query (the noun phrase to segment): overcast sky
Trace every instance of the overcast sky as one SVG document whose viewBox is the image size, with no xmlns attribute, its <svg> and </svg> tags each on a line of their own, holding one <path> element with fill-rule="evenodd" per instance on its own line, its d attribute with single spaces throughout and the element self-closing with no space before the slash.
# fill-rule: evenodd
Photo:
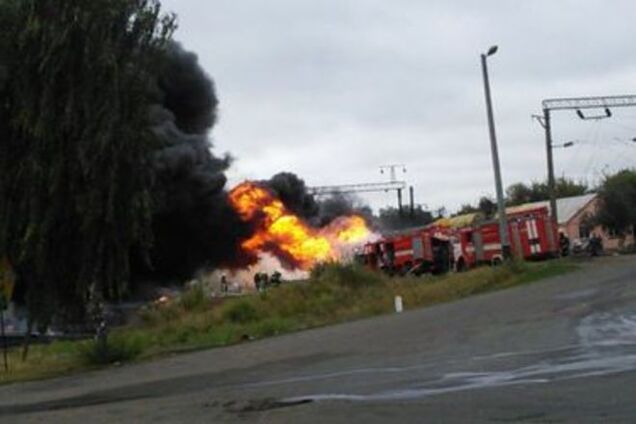
<svg viewBox="0 0 636 424">
<path fill-rule="evenodd" d="M 220 101 L 220 120 L 212 134 L 215 153 L 229 152 L 237 158 L 229 174 L 231 185 L 246 179 L 265 179 L 280 171 L 294 171 L 310 185 L 379 182 L 388 177 L 379 173 L 380 164 L 405 163 L 407 173 L 397 175 L 416 187 L 416 202 L 435 208 L 445 206 L 450 210 L 494 192 L 494 186 L 479 56 L 493 44 L 500 46 L 497 54 L 488 59 L 504 184 L 545 179 L 545 151 L 542 127 L 531 120 L 531 114 L 540 112 L 542 98 L 636 94 L 636 2 L 627 0 L 440 1 L 402 0 L 162 0 L 165 10 L 177 13 L 180 26 L 175 38 L 199 55 L 201 64 L 215 81 Z M 572 112 L 556 112 L 553 129 L 555 143 L 580 140 L 573 148 L 554 150 L 557 174 L 593 183 L 604 172 L 635 165 L 636 155 L 636 108 L 615 109 L 613 118 L 600 121 L 582 121 Z M 395 201 L 394 196 L 385 193 L 363 197 L 376 208 Z"/>
</svg>

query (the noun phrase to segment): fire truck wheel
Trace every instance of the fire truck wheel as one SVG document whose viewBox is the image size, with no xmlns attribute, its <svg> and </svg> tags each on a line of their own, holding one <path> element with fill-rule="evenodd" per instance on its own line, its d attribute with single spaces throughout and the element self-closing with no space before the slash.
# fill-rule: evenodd
<svg viewBox="0 0 636 424">
<path fill-rule="evenodd" d="M 406 263 L 402 269 L 400 274 L 403 276 L 404 276 L 408 275 L 411 271 L 413 267 L 412 261 L 411 263 L 410 261 Z"/>
<path fill-rule="evenodd" d="M 492 266 L 500 266 L 503 262 L 501 257 L 494 257 L 491 262 Z"/>
</svg>

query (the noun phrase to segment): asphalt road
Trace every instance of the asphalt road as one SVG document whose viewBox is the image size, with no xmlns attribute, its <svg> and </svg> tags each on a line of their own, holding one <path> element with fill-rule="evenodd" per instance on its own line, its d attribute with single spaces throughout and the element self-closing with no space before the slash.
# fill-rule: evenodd
<svg viewBox="0 0 636 424">
<path fill-rule="evenodd" d="M 200 423 L 234 422 L 241 423 L 334 423 L 557 422 L 636 422 L 636 256 L 592 260 L 576 273 L 517 288 L 479 296 L 449 304 L 294 334 L 225 348 L 180 355 L 150 362 L 55 379 L 0 387 L 0 423 L 40 422 L 45 423 L 185 422 Z"/>
</svg>

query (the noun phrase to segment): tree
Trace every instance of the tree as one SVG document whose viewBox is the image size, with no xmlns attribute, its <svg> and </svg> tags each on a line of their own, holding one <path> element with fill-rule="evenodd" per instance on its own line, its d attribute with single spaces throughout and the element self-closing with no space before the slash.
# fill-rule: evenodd
<svg viewBox="0 0 636 424">
<path fill-rule="evenodd" d="M 529 185 L 522 183 L 516 183 L 509 186 L 506 190 L 506 203 L 511 206 L 540 201 L 548 200 L 550 196 L 547 182 L 533 182 Z M 584 183 L 578 183 L 570 179 L 563 177 L 555 179 L 555 194 L 557 198 L 571 197 L 585 194 L 589 191 L 589 187 Z"/>
<path fill-rule="evenodd" d="M 455 216 L 463 215 L 478 212 L 479 210 L 478 208 L 469 203 L 464 203 L 466 204 L 462 204 L 458 210 L 454 215 Z"/>
<path fill-rule="evenodd" d="M 605 228 L 613 231 L 623 236 L 629 231 L 634 231 L 634 226 L 636 226 L 636 170 L 633 169 L 629 170 L 623 170 L 613 175 L 607 175 L 598 190 L 598 194 L 600 202 L 594 221 Z"/>
<path fill-rule="evenodd" d="M 489 197 L 484 196 L 480 198 L 478 204 L 478 208 L 484 215 L 488 219 L 493 217 L 497 211 L 497 205 L 495 201 Z"/>
<path fill-rule="evenodd" d="M 576 182 L 570 179 L 564 177 L 560 177 L 555 180 L 555 189 L 556 197 L 559 198 L 571 197 L 583 195 L 590 191 L 588 185 L 582 182 Z M 545 192 L 549 199 L 549 191 L 546 184 Z"/>
<path fill-rule="evenodd" d="M 533 191 L 533 188 L 523 183 L 516 183 L 509 186 L 506 190 L 506 200 L 508 205 L 517 205 L 532 202 L 538 200 L 536 195 Z"/>
<path fill-rule="evenodd" d="M 150 129 L 149 110 L 155 91 L 153 72 L 174 29 L 174 17 L 160 14 L 160 3 L 155 0 L 0 0 L 0 22 L 11 22 L 0 27 L 0 68 L 4 67 L 4 85 L 0 79 L 2 99 L 0 113 L 4 123 L 0 145 L 0 257 L 7 255 L 18 274 L 18 291 L 26 303 L 30 326 L 36 322 L 45 328 L 54 314 L 72 320 L 84 316 L 88 304 L 102 298 L 115 299 L 126 291 L 129 277 L 129 260 L 132 249 L 147 250 L 152 244 L 151 223 L 152 213 L 150 159 L 158 141 Z"/>
<path fill-rule="evenodd" d="M 497 206 L 494 200 L 486 196 L 482 196 L 478 201 L 477 206 L 467 203 L 462 205 L 458 211 L 453 215 L 456 216 L 473 213 L 481 213 L 484 218 L 488 219 L 493 217 L 497 210 Z"/>
</svg>

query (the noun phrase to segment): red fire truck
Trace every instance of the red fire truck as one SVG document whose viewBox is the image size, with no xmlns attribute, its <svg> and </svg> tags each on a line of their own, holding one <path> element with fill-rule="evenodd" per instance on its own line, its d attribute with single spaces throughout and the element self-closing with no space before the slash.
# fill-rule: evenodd
<svg viewBox="0 0 636 424">
<path fill-rule="evenodd" d="M 451 270 L 461 271 L 482 264 L 496 264 L 502 261 L 501 244 L 497 220 L 486 221 L 480 220 L 477 213 L 465 216 L 440 220 L 430 225 L 385 235 L 382 239 L 365 245 L 360 259 L 368 266 L 392 274 L 403 274 L 441 273 Z M 557 230 L 551 220 L 546 207 L 516 210 L 507 214 L 509 240 L 513 256 L 526 259 L 537 259 L 558 256 Z"/>
<path fill-rule="evenodd" d="M 418 275 L 424 273 L 439 273 L 448 271 L 452 267 L 450 252 L 450 233 L 448 229 L 435 226 L 426 226 L 389 234 L 387 234 L 381 239 L 375 242 L 366 244 L 361 257 L 364 264 L 374 269 L 381 270 L 391 274 L 403 275 L 410 273 Z"/>
<path fill-rule="evenodd" d="M 508 237 L 510 241 L 511 252 L 514 257 L 526 259 L 542 259 L 558 256 L 558 231 L 551 218 L 546 207 L 524 209 L 515 208 L 514 212 L 507 212 L 507 223 Z M 499 232 L 499 225 L 497 220 L 492 220 L 456 229 L 451 238 L 453 260 L 455 269 L 460 271 L 481 264 L 496 264 L 502 261 L 501 242 Z"/>
</svg>

